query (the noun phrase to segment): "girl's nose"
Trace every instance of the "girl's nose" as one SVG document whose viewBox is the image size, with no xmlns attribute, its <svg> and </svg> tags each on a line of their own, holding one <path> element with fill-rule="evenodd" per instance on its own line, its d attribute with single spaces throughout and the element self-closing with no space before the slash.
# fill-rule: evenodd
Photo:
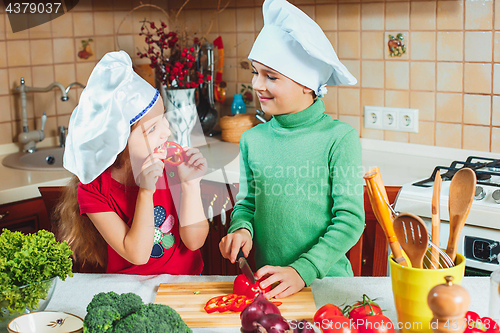
<svg viewBox="0 0 500 333">
<path fill-rule="evenodd" d="M 252 86 L 255 91 L 265 91 L 266 89 L 264 81 L 264 79 L 260 74 L 259 76 L 258 74 L 254 76 L 252 80 Z"/>
</svg>

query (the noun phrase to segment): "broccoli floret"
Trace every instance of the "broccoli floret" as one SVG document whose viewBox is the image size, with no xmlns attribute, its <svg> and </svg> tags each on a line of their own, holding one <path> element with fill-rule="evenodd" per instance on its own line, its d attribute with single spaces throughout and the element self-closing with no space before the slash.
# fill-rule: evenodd
<svg viewBox="0 0 500 333">
<path fill-rule="evenodd" d="M 88 305 L 86 310 L 89 312 L 93 309 L 96 308 L 103 306 L 110 306 L 114 308 L 115 308 L 118 303 L 118 302 L 120 295 L 112 291 L 107 293 L 103 292 L 99 293 L 95 295 L 94 296 L 92 300 Z"/>
<path fill-rule="evenodd" d="M 134 332 L 141 333 L 146 332 L 146 318 L 136 313 L 133 313 L 128 316 L 117 322 L 118 323 L 114 326 L 113 333 L 129 333 Z"/>
<path fill-rule="evenodd" d="M 133 313 L 137 312 L 143 306 L 143 302 L 140 296 L 134 293 L 124 293 L 119 296 L 119 300 L 116 307 L 123 319 Z"/>
<path fill-rule="evenodd" d="M 192 331 L 185 323 L 177 312 L 169 306 L 162 304 L 148 304 L 142 306 L 138 313 L 146 319 L 146 333 L 191 333 Z"/>
<path fill-rule="evenodd" d="M 112 291 L 106 293 L 102 292 L 94 296 L 92 300 L 87 307 L 87 312 L 93 309 L 98 308 L 102 306 L 110 306 L 117 309 L 121 316 L 123 318 L 129 315 L 129 314 L 137 312 L 143 304 L 141 297 L 133 293 L 125 293 L 120 295 Z"/>
<path fill-rule="evenodd" d="M 85 317 L 83 325 L 83 333 L 98 333 L 107 332 L 109 333 L 113 331 L 113 323 L 121 318 L 119 312 L 114 308 L 108 305 L 104 305 L 102 306 L 90 309 Z"/>
<path fill-rule="evenodd" d="M 169 306 L 161 304 L 143 304 L 141 297 L 133 293 L 126 293 L 119 295 L 114 292 L 96 294 L 87 307 L 87 313 L 84 323 L 84 333 L 127 333 L 131 332 L 144 333 L 191 333 L 192 331 L 184 322 L 178 313 Z"/>
</svg>

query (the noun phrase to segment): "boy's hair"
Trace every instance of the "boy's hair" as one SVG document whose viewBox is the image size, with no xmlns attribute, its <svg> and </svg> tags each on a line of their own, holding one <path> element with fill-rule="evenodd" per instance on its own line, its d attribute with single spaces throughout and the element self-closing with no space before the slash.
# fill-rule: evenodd
<svg viewBox="0 0 500 333">
<path fill-rule="evenodd" d="M 90 219 L 81 215 L 77 198 L 78 187 L 80 180 L 74 175 L 63 191 L 61 198 L 56 207 L 53 216 L 56 223 L 56 234 L 58 239 L 62 241 L 66 240 L 73 251 L 73 259 L 82 266 L 87 265 L 106 267 L 107 263 L 107 244 Z M 124 162 L 129 158 L 128 149 L 128 145 L 117 157 L 112 166 L 116 168 L 128 167 L 128 164 Z"/>
</svg>

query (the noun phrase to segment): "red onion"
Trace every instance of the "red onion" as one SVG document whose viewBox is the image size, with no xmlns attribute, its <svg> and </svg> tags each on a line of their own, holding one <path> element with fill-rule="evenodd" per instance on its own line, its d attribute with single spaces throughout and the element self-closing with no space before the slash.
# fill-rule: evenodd
<svg viewBox="0 0 500 333">
<path fill-rule="evenodd" d="M 283 333 L 290 332 L 290 327 L 287 321 L 279 314 L 273 313 L 269 313 L 261 317 L 256 325 L 260 328 L 261 327 L 265 329 L 267 333 Z"/>
<path fill-rule="evenodd" d="M 305 318 L 300 321 L 294 320 L 289 321 L 290 326 L 293 330 L 293 333 L 315 333 L 313 326 L 313 324 L 308 322 Z"/>
<path fill-rule="evenodd" d="M 256 323 L 264 314 L 264 312 L 260 306 L 255 301 L 250 304 L 241 312 L 240 317 L 242 325 L 243 332 L 254 332 L 256 329 Z"/>
<path fill-rule="evenodd" d="M 240 317 L 242 325 L 242 330 L 245 332 L 253 332 L 258 331 L 258 327 L 257 323 L 260 322 L 261 318 L 269 314 L 275 314 L 282 318 L 280 312 L 278 308 L 275 304 L 271 302 L 266 299 L 263 293 L 259 293 L 259 294 L 251 304 L 250 304 L 241 312 Z M 283 319 L 285 322 L 287 321 Z"/>
<path fill-rule="evenodd" d="M 260 292 L 256 298 L 255 299 L 253 303 L 257 303 L 262 310 L 263 310 L 264 314 L 274 313 L 277 314 L 281 314 L 280 311 L 276 305 L 265 298 L 264 294 Z"/>
</svg>

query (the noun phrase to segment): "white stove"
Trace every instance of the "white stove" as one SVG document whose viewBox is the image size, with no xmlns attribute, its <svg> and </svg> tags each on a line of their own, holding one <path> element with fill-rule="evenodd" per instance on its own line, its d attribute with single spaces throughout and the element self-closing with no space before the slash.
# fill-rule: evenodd
<svg viewBox="0 0 500 333">
<path fill-rule="evenodd" d="M 458 248 L 458 252 L 466 257 L 466 275 L 488 275 L 493 271 L 499 268 L 500 242 L 500 160 L 474 156 L 470 156 L 464 161 L 454 161 L 449 167 L 437 166 L 429 178 L 403 185 L 396 199 L 394 210 L 401 212 L 409 212 L 420 216 L 426 222 L 429 232 L 431 228 L 431 209 L 433 190 L 434 177 L 438 171 L 442 178 L 440 201 L 440 216 L 441 220 L 440 237 L 440 248 L 446 248 L 448 240 L 449 230 L 448 197 L 450 183 L 455 172 L 464 167 L 472 168 L 476 173 L 477 181 L 475 198 L 460 237 Z"/>
</svg>

